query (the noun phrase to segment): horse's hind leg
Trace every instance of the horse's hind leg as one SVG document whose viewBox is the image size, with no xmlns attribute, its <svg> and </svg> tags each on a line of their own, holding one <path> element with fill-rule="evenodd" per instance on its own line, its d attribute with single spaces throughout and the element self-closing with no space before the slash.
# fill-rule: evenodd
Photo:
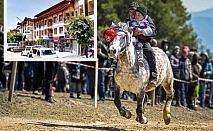
<svg viewBox="0 0 213 131">
<path fill-rule="evenodd" d="M 146 124 L 148 122 L 146 117 L 144 115 L 145 107 L 146 97 L 145 90 L 142 89 L 140 92 L 140 93 L 137 94 L 137 105 L 136 112 L 137 114 L 136 121 L 140 122 L 142 124 Z"/>
<path fill-rule="evenodd" d="M 165 83 L 161 85 L 163 86 L 165 91 L 166 91 L 166 101 L 165 106 L 163 110 L 163 116 L 165 124 L 168 125 L 170 123 L 171 119 L 171 114 L 170 109 L 172 101 L 174 94 L 173 85 L 173 81 L 169 82 L 171 83 Z"/>
<path fill-rule="evenodd" d="M 116 83 L 115 87 L 114 96 L 114 103 L 119 111 L 120 115 L 127 118 L 127 119 L 131 118 L 131 112 L 130 111 L 125 109 L 125 107 L 121 105 L 121 101 L 120 99 L 121 93 L 120 92 L 120 88 Z"/>
</svg>

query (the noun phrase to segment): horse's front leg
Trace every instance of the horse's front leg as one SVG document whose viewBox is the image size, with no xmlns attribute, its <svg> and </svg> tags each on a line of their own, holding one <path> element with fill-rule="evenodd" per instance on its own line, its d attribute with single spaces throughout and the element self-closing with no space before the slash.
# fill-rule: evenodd
<svg viewBox="0 0 213 131">
<path fill-rule="evenodd" d="M 142 90 L 137 94 L 137 105 L 136 112 L 137 114 L 136 121 L 140 122 L 142 124 L 146 124 L 148 122 L 146 117 L 144 115 L 146 98 L 145 90 L 144 89 L 140 89 Z"/>
<path fill-rule="evenodd" d="M 169 82 L 167 84 L 163 84 L 163 86 L 166 92 L 166 101 L 165 106 L 163 110 L 163 116 L 165 124 L 168 125 L 170 123 L 171 119 L 171 114 L 170 110 L 172 101 L 174 94 L 173 85 L 173 81 Z"/>
<path fill-rule="evenodd" d="M 131 118 L 131 112 L 129 110 L 125 109 L 125 107 L 121 105 L 121 101 L 120 98 L 121 94 L 120 91 L 120 87 L 116 84 L 115 83 L 114 97 L 114 103 L 118 110 L 121 116 L 122 116 L 128 119 Z"/>
</svg>

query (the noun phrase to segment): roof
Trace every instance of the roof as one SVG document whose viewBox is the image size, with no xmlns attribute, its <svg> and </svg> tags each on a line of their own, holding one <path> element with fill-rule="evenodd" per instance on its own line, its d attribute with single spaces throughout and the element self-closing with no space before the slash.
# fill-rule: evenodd
<svg viewBox="0 0 213 131">
<path fill-rule="evenodd" d="M 51 16 L 52 16 L 52 15 L 67 9 L 71 6 L 72 7 L 71 5 L 75 4 L 73 2 L 76 0 L 69 0 L 71 1 L 65 0 L 64 0 L 59 3 L 41 12 L 34 16 L 35 17 L 37 17 L 37 21 L 39 19 L 47 18 L 45 17 Z M 74 10 L 74 8 L 71 9 Z M 72 3 L 69 3 L 70 2 Z"/>
</svg>

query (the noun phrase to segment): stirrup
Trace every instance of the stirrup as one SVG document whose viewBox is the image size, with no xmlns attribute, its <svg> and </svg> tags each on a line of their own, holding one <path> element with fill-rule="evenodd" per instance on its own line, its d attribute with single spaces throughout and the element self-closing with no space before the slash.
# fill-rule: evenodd
<svg viewBox="0 0 213 131">
<path fill-rule="evenodd" d="M 139 67 L 143 67 L 144 65 L 143 61 L 139 59 L 138 58 L 138 63 Z"/>
<path fill-rule="evenodd" d="M 155 78 L 157 77 L 157 73 L 153 72 L 151 72 L 152 77 Z"/>
<path fill-rule="evenodd" d="M 157 78 L 150 80 L 149 83 L 151 86 L 156 86 L 157 84 Z"/>
</svg>

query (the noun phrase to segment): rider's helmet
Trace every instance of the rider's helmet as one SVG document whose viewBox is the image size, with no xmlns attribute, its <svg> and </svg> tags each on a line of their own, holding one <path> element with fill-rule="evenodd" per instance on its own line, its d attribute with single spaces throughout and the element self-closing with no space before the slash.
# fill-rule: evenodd
<svg viewBox="0 0 213 131">
<path fill-rule="evenodd" d="M 108 42 L 112 42 L 117 35 L 117 34 L 113 29 L 109 28 L 105 30 L 103 34 L 103 38 Z"/>
<path fill-rule="evenodd" d="M 135 10 L 138 9 L 136 8 L 140 6 L 137 4 L 137 3 L 133 2 L 129 4 L 129 10 L 131 10 L 131 9 Z"/>
</svg>

